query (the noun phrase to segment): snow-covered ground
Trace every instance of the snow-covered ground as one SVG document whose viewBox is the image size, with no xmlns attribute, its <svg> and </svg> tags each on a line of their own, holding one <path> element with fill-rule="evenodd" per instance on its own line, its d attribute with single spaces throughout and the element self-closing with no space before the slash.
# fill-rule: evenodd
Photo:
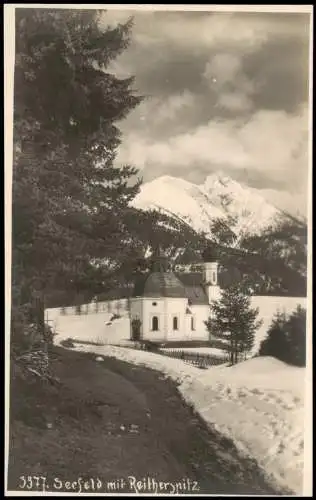
<svg viewBox="0 0 316 500">
<path fill-rule="evenodd" d="M 178 382 L 180 391 L 185 400 L 192 405 L 207 423 L 225 436 L 232 439 L 241 452 L 256 459 L 272 483 L 289 488 L 296 494 L 302 494 L 303 483 L 304 389 L 305 369 L 292 367 L 269 357 L 260 357 L 251 359 L 233 367 L 222 365 L 202 371 L 179 360 L 147 352 L 108 345 L 104 346 L 78 345 L 75 350 L 95 353 L 99 356 L 108 356 L 161 371 L 167 376 Z"/>
<path fill-rule="evenodd" d="M 253 358 L 234 367 L 223 365 L 212 367 L 206 370 L 200 370 L 180 360 L 151 353 L 128 348 L 130 332 L 129 320 L 126 312 L 118 319 L 110 321 L 113 313 L 103 312 L 78 315 L 71 313 L 64 316 L 60 314 L 60 309 L 48 309 L 46 315 L 57 334 L 56 344 L 67 338 L 82 341 L 99 343 L 99 345 L 76 345 L 76 350 L 93 352 L 99 355 L 111 356 L 161 371 L 179 383 L 179 389 L 186 401 L 193 405 L 203 418 L 225 436 L 230 437 L 242 452 L 255 458 L 268 475 L 278 484 L 290 488 L 297 494 L 302 493 L 304 415 L 304 387 L 305 369 L 290 367 L 272 358 Z M 275 311 L 275 299 L 271 298 L 258 297 L 256 305 L 260 306 L 260 316 L 264 318 L 264 325 L 257 334 L 255 352 L 257 350 Z M 290 312 L 299 301 L 295 298 L 288 298 L 286 304 L 280 301 L 278 309 Z M 214 348 L 188 348 L 188 351 L 215 355 Z"/>
</svg>

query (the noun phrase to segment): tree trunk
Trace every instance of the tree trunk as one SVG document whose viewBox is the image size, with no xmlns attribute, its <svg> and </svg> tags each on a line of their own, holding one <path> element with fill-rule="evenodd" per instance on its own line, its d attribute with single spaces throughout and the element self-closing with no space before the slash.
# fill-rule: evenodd
<svg viewBox="0 0 316 500">
<path fill-rule="evenodd" d="M 237 342 L 235 338 L 233 341 L 233 364 L 236 364 L 237 362 Z"/>
<path fill-rule="evenodd" d="M 231 340 L 230 347 L 230 362 L 232 366 L 234 363 L 234 352 L 233 343 Z"/>
<path fill-rule="evenodd" d="M 37 326 L 40 334 L 44 339 L 45 331 L 45 318 L 44 297 L 42 292 L 37 292 L 39 293 L 35 293 L 34 298 L 33 306 L 34 308 L 34 319 Z"/>
</svg>

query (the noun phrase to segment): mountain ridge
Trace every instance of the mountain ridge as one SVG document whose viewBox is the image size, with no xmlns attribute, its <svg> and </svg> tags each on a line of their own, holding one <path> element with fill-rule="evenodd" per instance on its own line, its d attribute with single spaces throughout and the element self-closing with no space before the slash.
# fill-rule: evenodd
<svg viewBox="0 0 316 500">
<path fill-rule="evenodd" d="M 207 237 L 212 237 L 212 224 L 219 219 L 225 222 L 238 238 L 245 234 L 258 234 L 268 227 L 276 225 L 278 221 L 285 218 L 289 215 L 266 200 L 257 190 L 236 181 L 220 172 L 208 176 L 203 184 L 195 184 L 181 178 L 164 175 L 142 185 L 138 194 L 132 202 L 133 207 L 146 211 L 156 210 L 187 224 L 198 233 L 204 233 Z"/>
</svg>

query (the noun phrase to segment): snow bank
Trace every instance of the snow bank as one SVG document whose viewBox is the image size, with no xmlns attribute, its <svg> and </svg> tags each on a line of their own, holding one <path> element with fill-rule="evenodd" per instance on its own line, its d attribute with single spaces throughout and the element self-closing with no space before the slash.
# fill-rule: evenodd
<svg viewBox="0 0 316 500">
<path fill-rule="evenodd" d="M 289 487 L 297 494 L 302 493 L 303 481 L 303 471 L 304 405 L 305 369 L 288 366 L 272 358 L 254 358 L 234 367 L 218 367 L 216 372 L 212 369 L 200 375 L 198 379 L 183 383 L 182 389 L 187 401 L 197 404 L 197 408 L 202 417 L 208 422 L 213 424 L 217 430 L 226 436 L 232 438 L 239 449 L 246 454 L 255 458 L 266 473 L 280 486 Z"/>
<path fill-rule="evenodd" d="M 186 401 L 191 404 L 208 424 L 233 441 L 241 452 L 256 459 L 271 481 L 280 486 L 291 488 L 296 495 L 302 493 L 303 481 L 304 384 L 305 369 L 288 366 L 272 358 L 254 358 L 233 367 L 219 366 L 202 371 L 179 360 L 148 352 L 110 346 L 86 346 L 78 346 L 76 350 L 95 353 L 99 355 L 110 356 L 132 363 L 145 366 L 160 371 L 178 383 L 179 390 Z"/>
</svg>

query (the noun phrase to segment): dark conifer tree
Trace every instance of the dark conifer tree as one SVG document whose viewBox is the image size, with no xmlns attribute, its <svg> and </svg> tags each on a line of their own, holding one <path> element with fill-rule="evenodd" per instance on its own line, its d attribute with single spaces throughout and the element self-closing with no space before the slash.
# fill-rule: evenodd
<svg viewBox="0 0 316 500">
<path fill-rule="evenodd" d="M 250 296 L 246 295 L 240 288 L 239 284 L 234 284 L 222 292 L 221 298 L 211 304 L 211 315 L 206 324 L 208 330 L 212 338 L 220 339 L 223 343 L 223 349 L 229 353 L 231 364 L 236 364 L 240 359 L 242 354 L 246 354 L 250 352 L 254 344 L 255 332 L 261 326 L 261 321 L 257 321 L 257 317 L 259 313 L 258 308 L 252 308 Z"/>
<path fill-rule="evenodd" d="M 106 24 L 106 13 L 92 10 L 36 9 L 18 8 L 16 12 L 16 40 L 14 114 L 14 137 L 12 235 L 13 279 L 13 319 L 25 304 L 32 302 L 34 295 L 41 300 L 54 289 L 59 290 L 92 288 L 106 280 L 130 247 L 126 243 L 129 239 L 125 216 L 130 202 L 138 191 L 139 181 L 130 182 L 138 172 L 129 165 L 117 166 L 114 161 L 121 137 L 117 124 L 142 100 L 133 89 L 133 78 L 119 79 L 108 71 L 109 64 L 128 46 L 133 21 L 113 27 Z"/>
</svg>

